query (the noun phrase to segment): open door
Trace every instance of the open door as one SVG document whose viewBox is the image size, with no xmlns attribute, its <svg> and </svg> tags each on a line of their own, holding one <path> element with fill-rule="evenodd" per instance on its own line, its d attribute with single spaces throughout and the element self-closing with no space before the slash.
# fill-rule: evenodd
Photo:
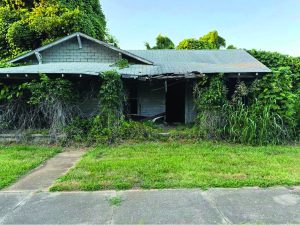
<svg viewBox="0 0 300 225">
<path fill-rule="evenodd" d="M 185 123 L 185 82 L 183 81 L 168 81 L 167 83 L 166 104 L 166 122 L 171 123 Z"/>
</svg>

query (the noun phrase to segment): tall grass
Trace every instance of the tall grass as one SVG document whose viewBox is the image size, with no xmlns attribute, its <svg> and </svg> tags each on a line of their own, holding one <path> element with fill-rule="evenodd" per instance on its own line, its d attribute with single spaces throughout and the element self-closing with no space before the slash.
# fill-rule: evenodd
<svg viewBox="0 0 300 225">
<path fill-rule="evenodd" d="M 244 104 L 241 100 L 233 104 L 228 102 L 219 109 L 204 110 L 198 114 L 197 121 L 197 128 L 199 137 L 206 139 L 221 140 L 225 140 L 236 143 L 255 145 L 266 145 L 270 144 L 273 145 L 284 144 L 296 140 L 296 132 L 294 128 L 285 123 L 282 118 L 271 110 L 270 106 L 263 106 L 255 102 L 249 106 Z"/>
<path fill-rule="evenodd" d="M 224 135 L 224 127 L 226 124 L 226 117 L 221 108 L 214 108 L 210 109 L 206 109 L 198 113 L 197 118 L 196 124 L 197 124 L 198 135 L 202 138 L 211 140 L 212 139 L 222 139 Z"/>
<path fill-rule="evenodd" d="M 224 134 L 228 140 L 235 142 L 240 143 L 255 145 L 278 144 L 282 144 L 287 142 L 291 140 L 294 132 L 289 126 L 285 125 L 281 117 L 275 113 L 272 112 L 269 106 L 263 106 L 263 107 L 256 103 L 252 104 L 251 106 L 247 106 L 240 101 L 236 105 L 225 104 L 222 111 L 225 113 L 225 119 Z"/>
</svg>

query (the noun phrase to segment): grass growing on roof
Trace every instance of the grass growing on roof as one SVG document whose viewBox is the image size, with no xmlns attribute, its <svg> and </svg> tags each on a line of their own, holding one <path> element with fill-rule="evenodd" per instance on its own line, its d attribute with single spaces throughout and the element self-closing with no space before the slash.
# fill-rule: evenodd
<svg viewBox="0 0 300 225">
<path fill-rule="evenodd" d="M 51 189 L 53 191 L 60 191 L 83 190 L 92 191 L 97 190 L 142 188 L 147 189 L 154 188 L 158 189 L 165 188 L 194 188 L 227 187 L 257 186 L 264 187 L 278 185 L 293 185 L 300 184 L 300 146 L 283 146 L 253 147 L 247 146 L 205 142 L 197 143 L 182 143 L 178 142 L 170 143 L 149 142 L 137 144 L 125 144 L 113 147 L 99 147 L 86 154 L 79 163 L 64 176 L 60 178 L 57 182 Z"/>
<path fill-rule="evenodd" d="M 14 182 L 23 175 L 40 165 L 44 161 L 58 153 L 60 151 L 59 148 L 55 148 L 36 146 L 9 145 L 7 146 L 0 145 L 0 189 L 8 186 Z"/>
</svg>

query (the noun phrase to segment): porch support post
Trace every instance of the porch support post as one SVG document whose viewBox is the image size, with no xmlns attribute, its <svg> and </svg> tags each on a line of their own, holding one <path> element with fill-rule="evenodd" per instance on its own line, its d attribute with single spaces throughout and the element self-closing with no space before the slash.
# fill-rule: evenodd
<svg viewBox="0 0 300 225">
<path fill-rule="evenodd" d="M 81 38 L 79 34 L 77 34 L 77 38 L 79 47 L 79 49 L 82 49 L 82 43 Z"/>
<path fill-rule="evenodd" d="M 168 91 L 168 83 L 166 79 L 164 83 L 165 83 L 165 93 L 169 92 Z"/>
<path fill-rule="evenodd" d="M 241 73 L 238 73 L 238 82 L 240 82 L 240 79 Z"/>
</svg>

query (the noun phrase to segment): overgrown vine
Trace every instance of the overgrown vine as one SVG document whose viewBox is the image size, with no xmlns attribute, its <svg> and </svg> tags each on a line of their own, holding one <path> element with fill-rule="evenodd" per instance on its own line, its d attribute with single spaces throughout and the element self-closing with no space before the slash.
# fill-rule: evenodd
<svg viewBox="0 0 300 225">
<path fill-rule="evenodd" d="M 101 142 L 105 142 L 112 143 L 117 139 L 120 134 L 120 128 L 124 119 L 123 110 L 123 106 L 125 98 L 124 94 L 123 85 L 121 80 L 121 76 L 115 71 L 108 71 L 101 74 L 100 76 L 102 83 L 99 94 L 99 115 L 96 116 L 93 121 L 93 126 L 91 131 L 91 135 L 95 137 L 95 139 Z"/>
<path fill-rule="evenodd" d="M 299 107 L 299 96 L 294 90 L 298 90 L 294 85 L 292 81 L 292 74 L 288 68 L 281 68 L 272 74 L 267 75 L 260 79 L 254 82 L 248 88 L 245 82 L 238 82 L 232 96 L 228 98 L 226 89 L 224 86 L 221 75 L 200 81 L 196 86 L 195 91 L 195 101 L 197 112 L 197 126 L 200 137 L 221 140 L 225 139 L 233 142 L 256 145 L 277 144 L 282 144 L 287 142 L 294 141 L 297 136 L 297 122 L 297 107 Z"/>
<path fill-rule="evenodd" d="M 51 78 L 41 73 L 40 78 L 32 81 L 13 85 L 8 85 L 2 84 L 0 95 L 1 110 L 0 117 L 0 121 L 4 128 L 22 131 L 26 129 L 48 128 L 51 134 L 57 135 L 67 123 L 67 122 L 71 120 L 76 113 L 75 104 L 73 104 L 76 98 L 76 93 L 72 88 L 72 83 L 67 80 L 59 78 Z"/>
<path fill-rule="evenodd" d="M 197 126 L 201 128 L 199 131 L 199 135 L 205 138 L 215 138 L 221 136 L 222 131 L 221 128 L 224 123 L 223 118 L 222 105 L 226 104 L 227 94 L 227 90 L 223 82 L 223 74 L 220 74 L 209 78 L 205 77 L 204 79 L 199 81 L 195 86 L 194 91 L 195 99 L 195 103 L 197 114 L 196 122 Z"/>
</svg>

